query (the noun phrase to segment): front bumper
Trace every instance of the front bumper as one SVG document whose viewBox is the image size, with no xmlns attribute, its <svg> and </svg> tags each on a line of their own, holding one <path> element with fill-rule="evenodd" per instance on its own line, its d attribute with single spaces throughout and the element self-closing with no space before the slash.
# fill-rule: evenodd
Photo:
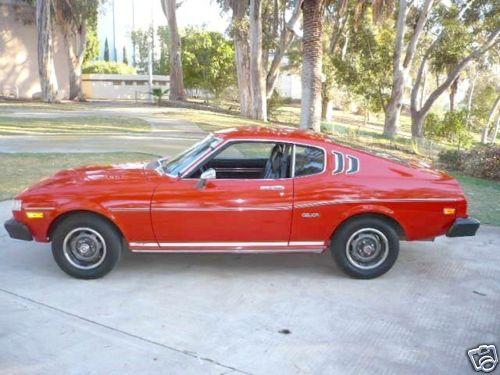
<svg viewBox="0 0 500 375">
<path fill-rule="evenodd" d="M 16 239 L 28 241 L 32 241 L 33 237 L 28 227 L 24 224 L 14 219 L 10 219 L 5 222 L 4 225 L 5 228 L 11 238 Z"/>
<path fill-rule="evenodd" d="M 474 236 L 476 233 L 481 223 L 476 219 L 470 217 L 468 218 L 457 218 L 446 234 L 446 236 L 451 237 L 455 237 Z"/>
</svg>

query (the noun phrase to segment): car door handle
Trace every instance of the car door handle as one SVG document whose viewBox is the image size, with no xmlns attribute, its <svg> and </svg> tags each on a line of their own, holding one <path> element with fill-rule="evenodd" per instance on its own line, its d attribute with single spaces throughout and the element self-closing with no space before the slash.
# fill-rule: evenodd
<svg viewBox="0 0 500 375">
<path fill-rule="evenodd" d="M 268 190 L 277 191 L 281 191 L 285 190 L 285 187 L 281 185 L 266 185 L 264 186 L 260 186 L 260 190 Z"/>
</svg>

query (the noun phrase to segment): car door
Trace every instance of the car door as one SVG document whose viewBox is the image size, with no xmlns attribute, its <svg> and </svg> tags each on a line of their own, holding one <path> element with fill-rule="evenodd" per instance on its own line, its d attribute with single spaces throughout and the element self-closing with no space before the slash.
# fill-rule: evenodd
<svg viewBox="0 0 500 375">
<path fill-rule="evenodd" d="M 274 143 L 265 142 L 265 147 L 257 142 L 252 142 L 251 147 L 247 147 L 249 142 L 226 143 L 187 177 L 160 185 L 157 189 L 152 201 L 151 212 L 154 231 L 157 239 L 162 249 L 198 249 L 214 250 L 231 248 L 236 249 L 264 249 L 286 247 L 289 239 L 292 213 L 293 183 L 292 178 L 263 179 L 255 170 L 262 167 L 262 160 L 268 158 Z M 199 173 L 211 165 L 216 165 L 224 169 L 223 178 L 209 179 L 202 188 L 199 183 Z M 230 155 L 225 164 L 221 155 Z M 254 176 L 254 178 L 241 178 L 240 176 Z"/>
</svg>

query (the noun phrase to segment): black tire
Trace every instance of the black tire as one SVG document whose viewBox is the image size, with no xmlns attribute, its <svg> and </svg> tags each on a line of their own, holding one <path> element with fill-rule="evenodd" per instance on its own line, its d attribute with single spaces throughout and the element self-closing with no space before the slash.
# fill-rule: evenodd
<svg viewBox="0 0 500 375">
<path fill-rule="evenodd" d="M 331 246 L 331 252 L 338 266 L 346 273 L 354 278 L 367 279 L 375 278 L 384 274 L 392 267 L 398 257 L 399 249 L 399 237 L 393 225 L 380 218 L 372 216 L 365 216 L 349 220 L 336 231 L 332 239 Z"/>
<path fill-rule="evenodd" d="M 112 224 L 105 219 L 96 215 L 83 213 L 70 216 L 57 224 L 52 237 L 52 253 L 55 260 L 59 267 L 70 276 L 81 279 L 94 279 L 102 277 L 111 271 L 119 260 L 121 256 L 122 248 L 122 242 L 121 235 Z"/>
</svg>

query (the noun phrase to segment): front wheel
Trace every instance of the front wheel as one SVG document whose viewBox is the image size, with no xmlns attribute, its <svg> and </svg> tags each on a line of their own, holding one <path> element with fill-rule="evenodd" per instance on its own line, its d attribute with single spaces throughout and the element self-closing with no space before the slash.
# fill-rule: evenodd
<svg viewBox="0 0 500 375">
<path fill-rule="evenodd" d="M 399 249 L 399 238 L 397 233 L 393 226 L 384 220 L 376 217 L 361 217 L 347 222 L 337 230 L 332 240 L 331 252 L 336 262 L 342 270 L 352 277 L 365 279 L 374 278 L 382 275 L 388 271 L 393 265 L 398 257 Z"/>
<path fill-rule="evenodd" d="M 67 218 L 57 225 L 52 237 L 52 251 L 55 261 L 62 270 L 71 276 L 83 279 L 94 279 L 104 276 L 112 270 L 120 258 L 122 249 L 122 245 L 121 236 L 113 226 L 104 219 L 95 215 L 87 214 L 76 214 Z"/>
</svg>

